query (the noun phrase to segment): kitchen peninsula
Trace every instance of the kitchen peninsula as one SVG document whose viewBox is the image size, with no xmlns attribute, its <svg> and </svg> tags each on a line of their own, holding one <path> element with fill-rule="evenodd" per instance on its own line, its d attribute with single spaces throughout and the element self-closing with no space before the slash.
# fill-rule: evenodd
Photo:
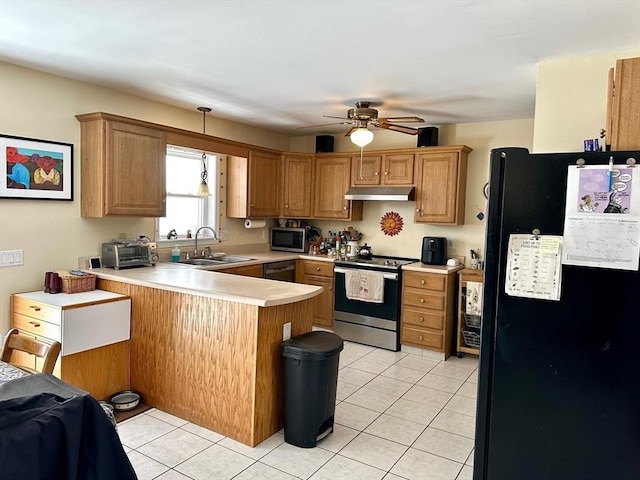
<svg viewBox="0 0 640 480">
<path fill-rule="evenodd" d="M 92 270 L 98 277 L 97 288 L 128 295 L 132 300 L 130 352 L 130 389 L 140 392 L 145 403 L 251 446 L 257 445 L 282 427 L 282 375 L 280 345 L 288 323 L 292 337 L 312 330 L 311 299 L 322 292 L 321 288 L 310 285 L 288 283 L 201 270 L 183 265 L 159 263 L 155 268 L 140 268 L 125 270 L 100 269 Z"/>
</svg>

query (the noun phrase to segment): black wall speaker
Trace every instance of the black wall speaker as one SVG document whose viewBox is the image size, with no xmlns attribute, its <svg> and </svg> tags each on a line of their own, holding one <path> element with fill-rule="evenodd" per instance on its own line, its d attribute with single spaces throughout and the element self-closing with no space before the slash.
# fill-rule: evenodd
<svg viewBox="0 0 640 480">
<path fill-rule="evenodd" d="M 420 128 L 419 130 L 417 142 L 417 147 L 438 146 L 438 127 L 426 127 L 424 128 Z"/>
<path fill-rule="evenodd" d="M 330 135 L 316 135 L 316 153 L 330 153 L 334 151 L 334 137 Z"/>
</svg>

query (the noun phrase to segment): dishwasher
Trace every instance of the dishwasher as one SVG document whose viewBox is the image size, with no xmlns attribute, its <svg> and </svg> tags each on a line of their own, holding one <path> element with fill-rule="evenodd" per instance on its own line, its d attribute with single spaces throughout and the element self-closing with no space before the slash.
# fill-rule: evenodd
<svg viewBox="0 0 640 480">
<path fill-rule="evenodd" d="M 291 282 L 295 282 L 295 260 L 286 260 L 277 262 L 265 263 L 263 266 L 263 278 L 267 279 Z"/>
</svg>

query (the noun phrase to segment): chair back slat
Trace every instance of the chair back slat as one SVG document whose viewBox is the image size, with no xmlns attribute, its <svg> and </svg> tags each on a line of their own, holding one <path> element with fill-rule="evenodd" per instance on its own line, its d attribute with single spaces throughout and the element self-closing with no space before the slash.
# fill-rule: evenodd
<svg viewBox="0 0 640 480">
<path fill-rule="evenodd" d="M 34 355 L 44 360 L 42 369 L 42 373 L 52 373 L 59 354 L 61 349 L 61 344 L 56 341 L 51 344 L 31 338 L 25 335 L 21 335 L 17 328 L 13 328 L 5 335 L 2 348 L 1 360 L 7 363 L 11 363 L 11 358 L 13 351 L 20 351 Z M 16 365 L 23 369 L 27 369 L 33 373 L 32 369 L 25 368 L 23 365 Z"/>
</svg>

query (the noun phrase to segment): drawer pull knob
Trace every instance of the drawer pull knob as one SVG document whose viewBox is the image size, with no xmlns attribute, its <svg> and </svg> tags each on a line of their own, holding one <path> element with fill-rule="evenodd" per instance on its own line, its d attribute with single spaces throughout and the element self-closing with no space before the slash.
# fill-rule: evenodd
<svg viewBox="0 0 640 480">
<path fill-rule="evenodd" d="M 420 303 L 424 303 L 425 301 L 422 297 L 420 300 Z"/>
<path fill-rule="evenodd" d="M 419 340 L 423 341 L 424 339 L 422 335 L 420 335 L 419 338 Z"/>
<path fill-rule="evenodd" d="M 424 284 L 426 283 L 424 279 L 421 279 L 420 282 L 422 285 L 426 285 Z"/>
<path fill-rule="evenodd" d="M 321 270 L 320 267 L 316 267 L 316 271 L 320 272 L 319 271 Z"/>
<path fill-rule="evenodd" d="M 29 308 L 34 309 L 36 311 L 40 311 L 41 309 L 41 307 L 32 305 L 30 306 L 29 307 Z"/>
<path fill-rule="evenodd" d="M 420 317 L 419 320 L 420 322 L 424 322 L 424 318 L 422 317 Z"/>
<path fill-rule="evenodd" d="M 32 321 L 30 321 L 29 324 L 34 326 L 35 327 L 39 327 L 40 325 L 40 323 Z"/>
</svg>

